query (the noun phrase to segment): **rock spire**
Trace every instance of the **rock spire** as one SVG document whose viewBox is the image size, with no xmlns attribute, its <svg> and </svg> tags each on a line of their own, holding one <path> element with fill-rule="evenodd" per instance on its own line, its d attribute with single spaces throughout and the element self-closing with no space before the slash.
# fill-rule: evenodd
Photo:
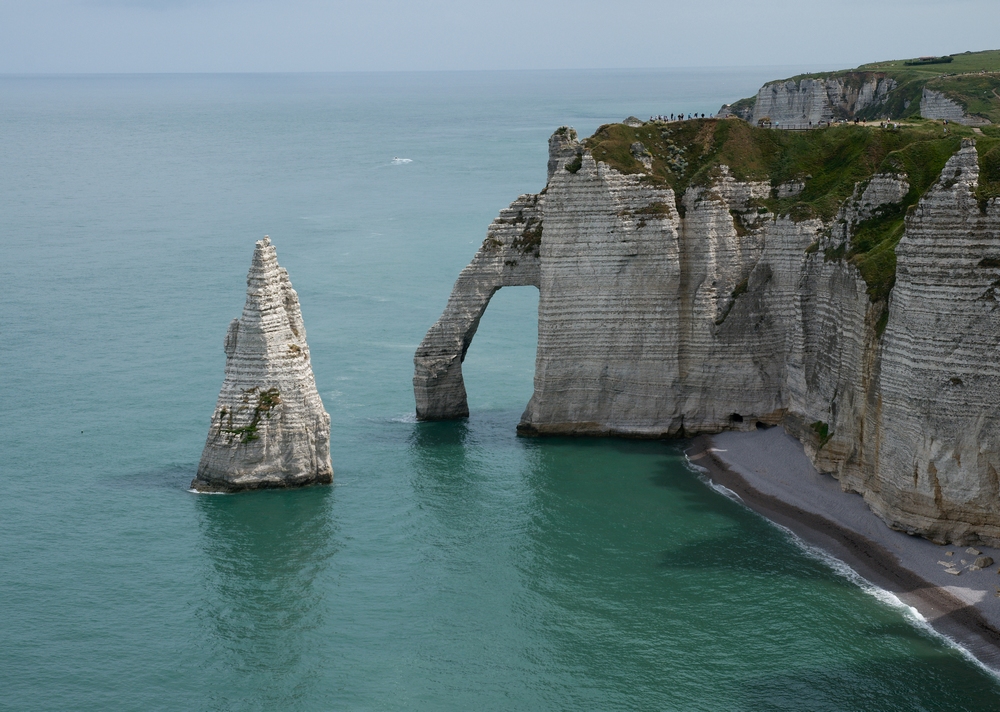
<svg viewBox="0 0 1000 712">
<path fill-rule="evenodd" d="M 232 320 L 223 344 L 226 355 L 225 379 L 212 417 L 208 437 L 192 488 L 199 491 L 235 491 L 251 489 L 289 487 L 330 483 L 333 475 L 329 449 L 330 422 L 315 385 L 298 298 L 285 270 L 278 263 L 275 249 L 267 235 L 256 244 L 247 280 L 247 297 L 241 318 Z"/>
</svg>

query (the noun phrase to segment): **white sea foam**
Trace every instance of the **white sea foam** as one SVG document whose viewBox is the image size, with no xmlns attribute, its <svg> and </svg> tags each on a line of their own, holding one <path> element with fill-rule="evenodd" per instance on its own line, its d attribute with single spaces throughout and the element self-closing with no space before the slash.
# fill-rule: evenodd
<svg viewBox="0 0 1000 712">
<path fill-rule="evenodd" d="M 856 585 L 865 593 L 871 596 L 884 605 L 900 612 L 905 620 L 921 632 L 940 641 L 957 652 L 964 658 L 995 678 L 1000 680 L 1000 670 L 995 670 L 981 661 L 969 650 L 948 636 L 933 628 L 924 616 L 916 608 L 905 603 L 895 594 L 872 583 L 860 575 L 848 564 L 820 548 L 809 544 L 788 528 L 764 517 L 772 525 L 784 533 L 789 539 L 794 544 L 808 556 L 828 566 L 838 575 Z M 750 509 L 735 492 L 711 480 L 707 469 L 692 462 L 685 453 L 684 463 L 710 488 Z"/>
<path fill-rule="evenodd" d="M 217 492 L 215 491 L 211 492 L 207 492 L 199 491 L 192 488 L 187 490 L 187 492 L 200 495 L 227 495 L 233 493 L 225 492 Z"/>
<path fill-rule="evenodd" d="M 918 610 L 899 599 L 897 595 L 870 582 L 859 574 L 846 563 L 823 550 L 804 541 L 788 528 L 768 520 L 774 526 L 780 530 L 807 555 L 827 565 L 837 574 L 857 585 L 862 591 L 871 596 L 884 605 L 901 613 L 906 621 L 923 633 L 942 642 L 957 652 L 964 658 L 1000 681 L 1000 670 L 995 670 L 981 661 L 968 649 L 947 635 L 935 629 Z"/>
<path fill-rule="evenodd" d="M 718 492 L 724 496 L 734 501 L 741 503 L 743 503 L 742 498 L 734 491 L 720 484 L 714 482 L 706 475 L 702 475 L 700 478 L 712 489 Z"/>
<path fill-rule="evenodd" d="M 390 422 L 412 424 L 417 422 L 416 414 L 414 412 L 411 412 L 395 417 L 389 419 Z"/>
<path fill-rule="evenodd" d="M 394 165 L 399 165 L 411 163 L 413 162 L 412 159 L 396 157 L 394 157 L 391 162 Z"/>
</svg>

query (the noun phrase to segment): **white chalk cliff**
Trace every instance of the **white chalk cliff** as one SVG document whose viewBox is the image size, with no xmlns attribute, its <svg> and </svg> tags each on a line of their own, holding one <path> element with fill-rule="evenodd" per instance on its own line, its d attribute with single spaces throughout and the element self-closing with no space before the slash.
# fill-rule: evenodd
<svg viewBox="0 0 1000 712">
<path fill-rule="evenodd" d="M 978 164 L 975 144 L 967 140 L 905 220 L 905 234 L 897 248 L 897 281 L 886 306 L 870 299 L 864 279 L 851 261 L 829 257 L 848 240 L 852 226 L 903 199 L 910 187 L 900 174 L 878 174 L 857 188 L 833 222 L 776 216 L 760 209 L 761 198 L 802 188 L 737 180 L 725 168 L 707 185 L 688 188 L 679 201 L 673 190 L 599 161 L 564 127 L 550 139 L 549 181 L 543 193 L 521 197 L 495 220 L 482 247 L 457 281 L 445 311 L 416 351 L 414 384 L 419 418 L 463 417 L 468 413 L 460 366 L 490 295 L 503 286 L 532 283 L 540 289 L 538 345 L 533 395 L 517 428 L 524 435 L 565 434 L 664 437 L 781 423 L 801 440 L 818 468 L 837 476 L 844 488 L 861 493 L 874 511 L 892 526 L 940 541 L 1000 543 L 1000 203 L 977 203 Z M 531 226 L 538 226 L 540 239 L 527 253 L 521 247 Z"/>
<path fill-rule="evenodd" d="M 746 118 L 755 124 L 765 117 L 782 125 L 806 125 L 852 117 L 870 107 L 885 104 L 889 94 L 898 84 L 893 78 L 877 73 L 838 76 L 825 79 L 804 78 L 797 81 L 791 80 L 772 82 L 764 85 L 758 92 L 751 116 Z"/>
<path fill-rule="evenodd" d="M 991 123 L 987 118 L 967 114 L 965 108 L 942 92 L 923 87 L 920 105 L 920 115 L 924 118 L 941 120 L 945 119 L 955 123 L 972 126 L 983 126 Z"/>
<path fill-rule="evenodd" d="M 276 250 L 267 237 L 257 242 L 247 280 L 247 297 L 241 318 L 232 320 L 223 343 L 226 355 L 225 378 L 212 418 L 206 443 L 192 488 L 199 491 L 232 491 L 331 483 L 333 474 L 329 451 L 330 419 L 324 409 L 315 384 L 298 298 L 285 270 L 278 265 Z"/>
<path fill-rule="evenodd" d="M 886 114 L 897 118 L 902 113 L 909 115 L 908 109 L 916 99 L 902 98 L 893 103 L 894 93 L 906 91 L 894 78 L 881 72 L 853 71 L 822 78 L 807 77 L 770 82 L 762 86 L 754 98 L 721 107 L 719 117 L 737 116 L 755 125 L 766 118 L 773 126 L 791 128 L 814 126 L 824 122 L 859 118 L 877 119 Z M 967 113 L 967 109 L 955 99 L 938 90 L 923 85 L 919 100 L 919 116 L 927 119 L 944 120 L 971 126 L 983 126 L 991 123 L 988 118 Z"/>
</svg>

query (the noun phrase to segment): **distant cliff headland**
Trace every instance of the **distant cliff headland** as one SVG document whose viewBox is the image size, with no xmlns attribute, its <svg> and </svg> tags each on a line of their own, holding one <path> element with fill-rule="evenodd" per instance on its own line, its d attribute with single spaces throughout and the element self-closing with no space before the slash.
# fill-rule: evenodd
<svg viewBox="0 0 1000 712">
<path fill-rule="evenodd" d="M 524 435 L 564 434 L 672 437 L 781 424 L 803 442 L 816 467 L 839 478 L 843 487 L 863 494 L 870 507 L 893 527 L 940 541 L 1000 543 L 1000 201 L 1000 51 L 866 65 L 856 70 L 800 77 L 765 85 L 754 99 L 732 103 L 721 118 L 605 125 L 582 141 L 566 126 L 549 138 L 548 184 L 540 193 L 521 196 L 494 220 L 479 251 L 458 278 L 447 307 L 416 352 L 414 383 L 418 418 L 458 418 L 469 414 L 460 366 L 491 296 L 502 286 L 533 285 L 541 290 L 534 393 L 517 428 Z"/>
<path fill-rule="evenodd" d="M 754 97 L 746 98 L 722 107 L 719 117 L 735 115 L 755 125 L 764 122 L 785 126 L 808 126 L 830 121 L 858 119 L 863 120 L 929 118 L 976 126 L 1000 122 L 1000 103 L 998 95 L 998 80 L 1000 76 L 1000 50 L 866 64 L 852 70 L 802 75 L 765 84 Z"/>
</svg>

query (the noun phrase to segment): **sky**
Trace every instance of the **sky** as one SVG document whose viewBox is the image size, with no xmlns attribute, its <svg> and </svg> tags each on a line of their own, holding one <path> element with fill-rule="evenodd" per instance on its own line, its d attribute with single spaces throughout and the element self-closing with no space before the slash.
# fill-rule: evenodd
<svg viewBox="0 0 1000 712">
<path fill-rule="evenodd" d="M 1000 0 L 648 0 L 354 0 L 0 0 L 0 73 L 290 72 L 714 67 L 798 65 L 821 70 L 843 68 L 878 60 L 1000 48 Z"/>
</svg>

